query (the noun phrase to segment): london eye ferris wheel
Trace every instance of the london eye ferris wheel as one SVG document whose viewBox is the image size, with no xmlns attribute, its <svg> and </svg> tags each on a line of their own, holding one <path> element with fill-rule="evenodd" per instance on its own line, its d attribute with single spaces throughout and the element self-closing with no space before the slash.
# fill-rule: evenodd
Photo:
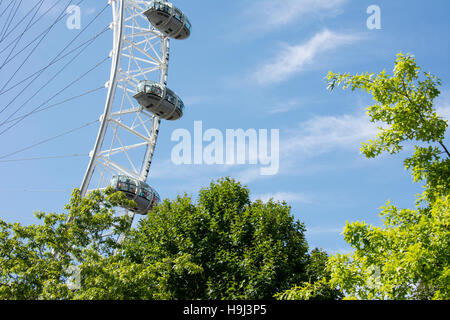
<svg viewBox="0 0 450 320">
<path fill-rule="evenodd" d="M 99 11 L 92 6 L 84 11 L 88 16 L 98 11 L 83 28 L 69 26 L 70 16 L 67 20 L 67 28 L 80 30 L 66 42 L 64 34 L 59 33 L 57 40 L 49 38 L 63 19 L 73 10 L 81 12 L 79 6 L 84 0 L 49 1 L 41 0 L 26 3 L 20 0 L 0 1 L 0 69 L 1 73 L 0 98 L 0 135 L 4 138 L 3 153 L 0 157 L 1 163 L 17 163 L 19 174 L 11 168 L 5 168 L 5 180 L 21 182 L 21 177 L 28 179 L 31 172 L 39 174 L 42 179 L 34 179 L 39 186 L 51 185 L 50 176 L 56 175 L 81 181 L 80 191 L 83 197 L 93 190 L 103 189 L 109 186 L 123 193 L 137 204 L 131 208 L 116 208 L 116 214 L 129 216 L 132 220 L 136 214 L 147 214 L 160 200 L 157 191 L 148 185 L 147 181 L 158 137 L 161 121 L 175 121 L 182 118 L 185 106 L 181 98 L 167 86 L 169 61 L 170 39 L 181 40 L 190 37 L 191 25 L 185 14 L 167 0 L 114 0 L 104 1 L 104 7 Z M 43 149 L 40 154 L 21 158 L 16 155 L 69 134 L 100 122 L 97 133 L 93 131 L 88 134 L 95 142 L 83 142 L 83 148 L 90 150 L 88 161 L 80 166 L 80 171 L 67 169 L 67 163 L 39 168 L 19 165 L 22 161 L 82 157 L 88 154 L 53 155 L 54 150 L 75 151 L 71 144 Z M 76 63 L 89 46 L 109 30 L 112 30 L 112 50 L 109 42 L 103 42 L 101 49 L 93 48 L 88 57 L 103 56 L 102 60 L 83 73 L 85 63 Z M 64 120 L 90 117 L 92 112 L 96 120 L 71 130 L 66 129 L 68 122 Z M 106 96 L 74 105 L 67 103 L 106 88 Z M 98 87 L 62 100 L 69 88 L 90 86 L 94 83 Z M 38 142 L 32 141 L 58 127 L 63 127 L 66 131 Z M 103 29 L 88 40 L 82 38 L 90 27 L 95 27 L 96 23 L 102 24 Z M 24 204 L 21 194 L 26 190 L 13 190 L 10 182 L 6 191 L 14 193 L 10 200 L 19 199 L 17 204 Z M 110 66 L 105 77 L 92 74 L 109 59 Z M 63 104 L 73 107 L 51 113 L 43 112 Z M 29 127 L 24 130 L 11 130 L 30 118 Z M 112 9 L 112 20 L 103 21 L 102 14 Z M 21 138 L 31 144 L 14 151 Z M 39 189 L 31 192 L 56 192 L 69 190 Z M 89 113 L 81 111 L 79 106 L 90 106 Z M 32 197 L 28 197 L 26 203 L 33 202 Z M 90 73 L 94 80 L 86 78 Z M 107 84 L 99 86 L 98 79 L 103 83 Z M 41 117 L 30 117 L 38 113 Z"/>
<path fill-rule="evenodd" d="M 167 87 L 170 42 L 169 38 L 182 40 L 190 36 L 191 25 L 184 13 L 168 1 L 160 0 L 147 1 L 135 0 L 110 0 L 113 16 L 111 27 L 113 31 L 113 47 L 110 54 L 111 62 L 110 77 L 106 84 L 108 88 L 104 111 L 100 118 L 100 126 L 94 147 L 89 155 L 90 159 L 80 187 L 81 195 L 85 196 L 90 190 L 101 189 L 110 186 L 125 193 L 128 198 L 135 201 L 137 206 L 133 208 L 117 208 L 119 214 L 127 214 L 132 220 L 136 214 L 146 214 L 160 199 L 158 192 L 146 183 L 158 137 L 161 119 L 174 121 L 182 117 L 185 105 L 175 92 Z"/>
</svg>

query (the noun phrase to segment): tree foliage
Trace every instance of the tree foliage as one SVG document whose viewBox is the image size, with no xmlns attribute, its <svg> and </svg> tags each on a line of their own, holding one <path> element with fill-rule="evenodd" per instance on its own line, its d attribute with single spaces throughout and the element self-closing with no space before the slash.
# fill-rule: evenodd
<svg viewBox="0 0 450 320">
<path fill-rule="evenodd" d="M 78 190 L 74 190 L 70 202 L 66 207 L 68 214 L 62 214 L 37 212 L 36 217 L 41 220 L 43 224 L 24 226 L 18 223 L 11 224 L 0 220 L 0 299 L 60 299 L 72 297 L 73 293 L 68 288 L 66 281 L 71 274 L 70 267 L 79 261 L 87 262 L 98 254 L 109 258 L 117 248 L 116 243 L 110 238 L 103 238 L 102 234 L 115 226 L 113 233 L 117 235 L 126 230 L 129 224 L 126 219 L 115 217 L 113 213 L 113 208 L 122 204 L 130 204 L 123 194 L 113 193 L 109 188 L 103 193 L 95 191 L 82 199 Z M 67 222 L 69 216 L 73 218 L 71 222 Z"/>
<path fill-rule="evenodd" d="M 36 214 L 42 221 L 41 225 L 22 226 L 18 224 L 0 223 L 0 298 L 5 299 L 268 299 L 278 292 L 285 290 L 300 282 L 318 278 L 323 265 L 315 251 L 308 255 L 308 247 L 304 235 L 305 227 L 291 215 L 290 208 L 286 203 L 250 201 L 248 189 L 232 179 L 224 178 L 201 190 L 196 204 L 188 195 L 178 196 L 174 201 L 165 200 L 128 232 L 126 240 L 119 247 L 113 239 L 128 229 L 129 220 L 114 216 L 114 208 L 121 205 L 133 205 L 120 193 L 114 193 L 109 188 L 105 193 L 95 192 L 82 199 L 76 190 L 67 208 L 69 214 Z M 78 285 L 69 289 L 67 281 L 75 269 L 79 272 Z M 101 237 L 108 230 L 115 231 L 112 237 Z M 68 215 L 73 218 L 67 224 Z"/>
<path fill-rule="evenodd" d="M 303 282 L 289 289 L 274 295 L 279 300 L 340 300 L 343 296 L 341 291 L 334 286 L 330 284 L 330 273 L 326 267 L 329 257 L 326 252 L 316 248 L 310 254 L 307 266 L 308 282 Z"/>
<path fill-rule="evenodd" d="M 297 281 L 305 277 L 307 245 L 303 234 L 304 230 L 303 224 L 294 220 L 287 205 L 273 202 L 263 203 L 259 201 L 251 203 L 249 199 L 249 191 L 233 180 L 224 179 L 216 183 L 212 183 L 209 188 L 201 190 L 197 206 L 186 195 L 171 202 L 167 200 L 140 222 L 139 228 L 131 234 L 124 248 L 123 255 L 133 263 L 150 264 L 154 261 L 163 261 L 171 267 L 158 275 L 164 279 L 163 298 L 192 299 L 255 299 L 270 298 L 279 289 L 287 288 Z"/>
<path fill-rule="evenodd" d="M 337 254 L 331 257 L 328 266 L 331 276 L 331 283 L 341 289 L 349 297 L 361 299 L 450 299 L 450 196 L 438 198 L 427 210 L 418 208 L 417 210 L 399 209 L 389 203 L 381 209 L 384 224 L 382 228 L 369 225 L 362 222 L 347 223 L 343 233 L 346 241 L 355 249 L 352 254 Z"/>
<path fill-rule="evenodd" d="M 411 170 L 414 181 L 424 183 L 424 193 L 418 197 L 415 210 L 399 209 L 388 202 L 382 209 L 383 227 L 375 227 L 362 222 L 347 223 L 343 233 L 345 239 L 355 251 L 349 254 L 337 254 L 329 258 L 326 269 L 329 274 L 313 284 L 303 283 L 283 293 L 279 298 L 290 299 L 314 299 L 316 293 L 325 290 L 337 289 L 344 293 L 347 299 L 450 299 L 450 154 L 444 143 L 447 122 L 436 113 L 433 102 L 439 94 L 438 86 L 442 83 L 438 78 L 428 73 L 421 74 L 414 58 L 410 55 L 398 54 L 392 77 L 384 71 L 377 75 L 370 73 L 356 75 L 333 73 L 328 73 L 329 89 L 342 85 L 344 89 L 361 90 L 365 91 L 373 97 L 375 104 L 366 109 L 371 121 L 381 123 L 377 137 L 362 144 L 361 151 L 367 158 L 373 158 L 385 152 L 392 154 L 400 152 L 406 143 L 414 143 L 414 154 L 404 160 L 405 168 Z"/>
<path fill-rule="evenodd" d="M 329 83 L 328 87 L 331 91 L 337 86 L 342 85 L 343 89 L 351 88 L 352 91 L 359 89 L 368 92 L 376 103 L 366 109 L 371 122 L 383 123 L 376 138 L 362 144 L 361 152 L 368 158 L 373 158 L 384 152 L 391 154 L 399 153 L 407 142 L 415 143 L 414 154 L 404 160 L 405 167 L 411 170 L 415 182 L 424 181 L 426 199 L 432 202 L 436 196 L 448 194 L 450 189 L 450 153 L 444 142 L 448 122 L 437 114 L 434 104 L 434 100 L 440 93 L 438 87 L 441 83 L 440 79 L 426 72 L 422 73 L 413 56 L 399 53 L 391 77 L 384 71 L 375 76 L 371 73 L 356 75 L 334 73 L 330 72 L 327 77 Z"/>
</svg>

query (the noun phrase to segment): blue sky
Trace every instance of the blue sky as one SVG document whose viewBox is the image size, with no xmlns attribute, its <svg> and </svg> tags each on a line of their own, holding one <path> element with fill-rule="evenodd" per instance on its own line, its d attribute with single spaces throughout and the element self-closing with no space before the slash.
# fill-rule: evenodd
<svg viewBox="0 0 450 320">
<path fill-rule="evenodd" d="M 364 93 L 343 91 L 327 92 L 324 78 L 328 71 L 353 73 L 391 71 L 397 52 L 412 53 L 423 70 L 442 78 L 441 95 L 435 105 L 446 118 L 450 118 L 449 8 L 450 4 L 447 0 L 424 1 L 278 0 L 191 1 L 179 0 L 173 2 L 187 14 L 193 26 L 191 37 L 187 40 L 171 42 L 171 49 L 168 84 L 184 101 L 186 108 L 183 118 L 174 122 L 163 121 L 148 182 L 155 187 L 163 198 L 173 198 L 185 192 L 196 197 L 200 188 L 223 176 L 235 177 L 250 188 L 252 198 L 285 200 L 291 205 L 294 216 L 306 224 L 308 241 L 311 247 L 321 247 L 330 252 L 347 252 L 349 248 L 340 233 L 346 221 L 363 221 L 380 225 L 379 209 L 388 199 L 400 207 L 414 207 L 414 195 L 422 191 L 403 168 L 402 161 L 411 151 L 410 145 L 399 155 L 367 160 L 359 153 L 360 143 L 374 136 L 377 131 L 365 115 L 365 109 L 373 101 Z M 60 211 L 69 198 L 71 189 L 80 185 L 98 129 L 97 122 L 73 133 L 4 158 L 8 154 L 96 120 L 103 111 L 106 89 L 99 89 L 93 93 L 28 117 L 0 136 L 1 151 L 0 160 L 0 198 L 2 202 L 0 217 L 7 221 L 34 223 L 33 211 Z M 107 1 L 86 0 L 81 3 L 81 30 L 68 30 L 64 17 L 33 52 L 34 44 L 18 54 L 20 49 L 50 25 L 66 2 L 62 1 L 26 33 L 8 59 L 15 57 L 0 70 L 0 88 L 4 85 L 25 59 L 29 58 L 6 87 L 19 82 L 18 86 L 0 96 L 1 107 L 13 102 L 0 116 L 0 122 L 31 111 L 108 56 L 112 45 L 112 31 L 103 34 L 40 92 L 22 107 L 32 94 L 49 80 L 73 56 L 68 56 L 50 67 L 43 75 L 26 87 L 29 75 L 47 65 L 73 37 L 82 32 L 72 47 L 100 32 L 112 19 L 109 7 L 87 28 L 88 22 L 106 6 Z M 193 133 L 194 121 L 201 121 L 204 129 L 214 128 L 224 133 L 226 129 L 280 129 L 280 168 L 277 175 L 260 176 L 259 165 L 175 165 L 171 160 L 171 151 L 177 143 L 170 139 L 175 129 L 186 129 Z M 56 97 L 49 104 L 101 87 L 108 80 L 110 63 L 108 59 L 87 76 Z M 371 4 L 381 8 L 381 30 L 368 30 L 366 22 L 370 15 L 366 11 Z M 13 25 L 21 20 L 38 0 L 27 0 L 19 9 Z M 0 51 L 24 29 L 27 18 L 0 43 Z M 75 154 L 77 157 L 5 162 L 11 160 Z M 0 66 L 5 60 L 12 47 L 0 53 Z M 55 1 L 47 0 L 39 12 L 45 12 Z M 6 14 L 0 17 L 0 29 L 6 24 Z M 4 0 L 0 5 L 0 14 L 6 6 Z"/>
</svg>

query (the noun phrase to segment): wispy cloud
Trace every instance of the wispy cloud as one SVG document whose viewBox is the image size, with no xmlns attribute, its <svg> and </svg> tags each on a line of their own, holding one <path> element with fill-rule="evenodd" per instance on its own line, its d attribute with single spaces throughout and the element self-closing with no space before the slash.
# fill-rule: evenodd
<svg viewBox="0 0 450 320">
<path fill-rule="evenodd" d="M 348 150 L 354 155 L 358 154 L 361 142 L 376 136 L 378 130 L 376 125 L 370 122 L 368 116 L 364 114 L 349 114 L 337 116 L 316 116 L 304 121 L 299 122 L 296 126 L 280 130 L 279 148 L 280 152 L 280 167 L 279 174 L 286 175 L 311 174 L 311 172 L 319 172 L 330 169 L 326 166 L 334 166 L 334 163 L 324 164 L 309 161 L 323 155 L 342 150 Z M 233 176 L 245 184 L 260 180 L 265 180 L 273 178 L 273 176 L 261 176 L 261 165 L 216 165 L 174 165 L 170 159 L 166 158 L 155 162 L 149 178 L 157 180 L 161 179 L 174 181 L 179 180 L 184 180 L 183 186 L 187 182 L 198 181 L 207 182 L 211 179 L 203 179 L 207 177 Z M 285 200 L 294 202 L 310 203 L 314 200 L 303 194 L 285 192 L 283 193 L 258 195 L 262 199 L 268 200 L 271 196 L 277 200 Z M 230 151 L 225 146 L 225 155 Z"/>
<path fill-rule="evenodd" d="M 378 130 L 376 125 L 370 122 L 368 117 L 364 114 L 360 115 L 351 115 L 348 114 L 339 116 L 316 116 L 308 120 L 300 122 L 296 126 L 289 129 L 285 129 L 280 132 L 280 168 L 278 174 L 282 175 L 309 174 L 312 172 L 321 172 L 335 165 L 331 163 L 325 165 L 309 161 L 323 155 L 342 150 L 347 150 L 355 155 L 359 153 L 361 142 L 365 141 L 376 136 Z M 235 167 L 234 176 L 244 183 L 249 183 L 263 179 L 270 179 L 272 176 L 263 176 L 260 174 L 259 167 L 251 166 L 246 166 L 243 168 Z"/>
<path fill-rule="evenodd" d="M 290 138 L 285 139 L 280 147 L 281 153 L 296 160 L 300 158 L 311 157 L 330 152 L 339 149 L 346 149 L 359 150 L 360 143 L 376 135 L 378 129 L 369 119 L 366 115 L 343 115 L 341 116 L 326 116 L 316 117 L 301 123 L 295 129 L 290 129 L 287 135 Z"/>
<path fill-rule="evenodd" d="M 340 12 L 342 6 L 347 0 L 286 0 L 282 1 L 278 0 L 258 0 L 246 10 L 243 12 L 247 22 L 247 26 L 243 29 L 250 32 L 257 31 L 272 30 L 281 27 L 300 21 L 304 18 L 313 15 L 334 15 Z"/>
<path fill-rule="evenodd" d="M 450 121 L 450 105 L 447 105 L 449 106 L 441 107 L 437 108 L 437 114 L 444 118 L 446 120 Z"/>
<path fill-rule="evenodd" d="M 358 40 L 358 36 L 333 32 L 327 29 L 320 32 L 315 35 L 305 43 L 293 46 L 285 44 L 279 51 L 278 55 L 269 60 L 267 64 L 260 66 L 249 75 L 249 80 L 260 85 L 264 85 L 281 82 L 302 71 L 313 62 L 318 55 L 332 50 L 344 45 L 352 43 Z"/>
<path fill-rule="evenodd" d="M 344 255 L 353 254 L 354 252 L 353 248 L 352 248 L 349 246 L 345 247 L 329 248 L 325 248 L 325 250 L 328 254 L 333 255 L 341 254 Z"/>
<path fill-rule="evenodd" d="M 344 228 L 344 226 L 336 226 L 332 227 L 324 226 L 315 226 L 317 227 L 313 227 L 307 228 L 307 232 L 306 230 L 307 235 L 317 235 L 334 233 L 337 234 L 341 234 Z"/>
<path fill-rule="evenodd" d="M 300 103 L 298 99 L 292 99 L 287 101 L 281 102 L 278 103 L 267 111 L 268 114 L 275 114 L 284 113 L 290 111 L 299 105 Z"/>
<path fill-rule="evenodd" d="M 258 199 L 264 202 L 266 202 L 272 199 L 275 201 L 285 201 L 288 203 L 305 203 L 309 204 L 313 202 L 310 196 L 308 196 L 302 193 L 286 192 L 276 192 L 278 193 L 274 193 L 258 195 L 254 196 L 253 199 Z"/>
<path fill-rule="evenodd" d="M 94 7 L 89 7 L 85 9 L 85 13 L 88 15 L 92 15 L 93 14 L 98 10 Z"/>
<path fill-rule="evenodd" d="M 207 95 L 189 95 L 183 97 L 183 102 L 188 106 L 193 106 L 209 104 L 213 102 L 214 102 L 214 97 Z"/>
<path fill-rule="evenodd" d="M 434 101 L 434 106 L 437 114 L 446 120 L 449 120 L 448 124 L 450 125 L 450 88 L 446 87 L 442 88 L 439 88 L 441 91 L 439 95 Z"/>
</svg>

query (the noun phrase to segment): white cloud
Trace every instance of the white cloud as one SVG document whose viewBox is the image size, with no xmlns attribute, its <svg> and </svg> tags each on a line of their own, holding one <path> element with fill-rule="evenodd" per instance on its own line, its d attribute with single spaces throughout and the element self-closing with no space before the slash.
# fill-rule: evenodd
<svg viewBox="0 0 450 320">
<path fill-rule="evenodd" d="M 344 228 L 344 226 L 328 227 L 320 226 L 316 226 L 318 227 L 311 227 L 307 228 L 306 233 L 306 234 L 310 236 L 312 235 L 331 234 L 329 233 L 341 234 Z"/>
<path fill-rule="evenodd" d="M 248 167 L 236 173 L 235 175 L 238 180 L 245 184 L 249 183 L 255 180 L 260 179 L 265 177 L 266 179 L 271 177 L 273 176 L 262 176 L 260 173 L 259 167 L 255 168 L 248 168 Z"/>
<path fill-rule="evenodd" d="M 437 114 L 444 118 L 445 120 L 449 120 L 450 122 L 450 105 L 446 106 L 442 106 L 437 108 Z"/>
<path fill-rule="evenodd" d="M 450 121 L 450 90 L 446 90 L 442 91 L 440 95 L 435 101 L 436 110 L 437 114 L 444 118 L 445 120 L 449 120 Z M 450 122 L 449 123 L 450 126 Z"/>
<path fill-rule="evenodd" d="M 339 10 L 346 1 L 347 0 L 286 0 L 282 1 L 278 0 L 258 0 L 255 4 L 249 7 L 245 12 L 245 17 L 248 22 L 246 29 L 249 31 L 262 30 L 272 30 L 275 28 L 286 26 L 294 22 L 297 22 L 306 17 L 313 15 L 334 15 L 341 11 Z"/>
<path fill-rule="evenodd" d="M 308 120 L 300 122 L 294 127 L 281 130 L 279 144 L 280 169 L 278 174 L 287 175 L 310 174 L 314 172 L 320 172 L 334 166 L 334 163 L 324 164 L 305 160 L 313 159 L 325 154 L 341 150 L 348 150 L 354 155 L 358 154 L 361 142 L 376 136 L 378 130 L 365 114 L 357 115 L 325 116 L 316 116 Z M 207 177 L 232 176 L 245 184 L 260 180 L 270 179 L 275 176 L 262 176 L 260 170 L 262 166 L 259 162 L 257 165 L 178 165 L 174 165 L 169 157 L 154 162 L 149 178 L 157 180 L 161 179 L 170 180 L 198 181 Z M 276 199 L 305 203 L 312 200 L 301 194 L 280 193 L 273 195 L 261 195 L 265 200 L 272 196 Z"/>
<path fill-rule="evenodd" d="M 266 202 L 270 200 L 271 198 L 275 201 L 285 201 L 288 203 L 312 203 L 312 201 L 310 197 L 302 193 L 284 192 L 276 192 L 278 193 L 273 193 L 267 194 L 257 195 L 251 198 L 256 199 L 262 200 L 260 201 Z"/>
<path fill-rule="evenodd" d="M 299 124 L 297 128 L 285 132 L 281 137 L 289 136 L 286 140 L 282 140 L 280 148 L 282 156 L 290 158 L 293 161 L 297 161 L 301 158 L 312 157 L 339 149 L 344 149 L 359 150 L 361 142 L 376 136 L 378 130 L 375 124 L 371 123 L 366 115 L 343 115 L 341 116 L 327 116 L 315 117 Z"/>
<path fill-rule="evenodd" d="M 255 71 L 250 74 L 249 80 L 260 85 L 264 85 L 272 83 L 277 83 L 287 79 L 287 78 L 304 70 L 306 66 L 310 65 L 319 54 L 329 51 L 343 45 L 351 43 L 359 39 L 357 36 L 337 33 L 328 30 L 324 30 L 315 35 L 305 43 L 293 46 L 289 45 L 284 45 L 279 54 L 266 64 L 261 66 Z"/>
<path fill-rule="evenodd" d="M 95 13 L 97 10 L 95 7 L 90 7 L 86 9 L 85 10 L 85 11 L 87 15 L 91 15 Z"/>
<path fill-rule="evenodd" d="M 214 101 L 214 97 L 206 95 L 189 95 L 187 96 L 183 96 L 183 101 L 185 105 L 190 107 L 191 106 L 201 105 L 213 103 Z"/>
<path fill-rule="evenodd" d="M 266 112 L 269 114 L 275 114 L 284 113 L 290 111 L 299 105 L 301 103 L 296 99 L 292 99 L 284 102 L 280 102 L 273 107 L 269 110 Z"/>
<path fill-rule="evenodd" d="M 353 254 L 354 252 L 354 250 L 349 246 L 347 247 L 329 248 L 325 248 L 325 251 L 330 255 L 335 255 L 340 254 L 344 255 Z"/>
</svg>

